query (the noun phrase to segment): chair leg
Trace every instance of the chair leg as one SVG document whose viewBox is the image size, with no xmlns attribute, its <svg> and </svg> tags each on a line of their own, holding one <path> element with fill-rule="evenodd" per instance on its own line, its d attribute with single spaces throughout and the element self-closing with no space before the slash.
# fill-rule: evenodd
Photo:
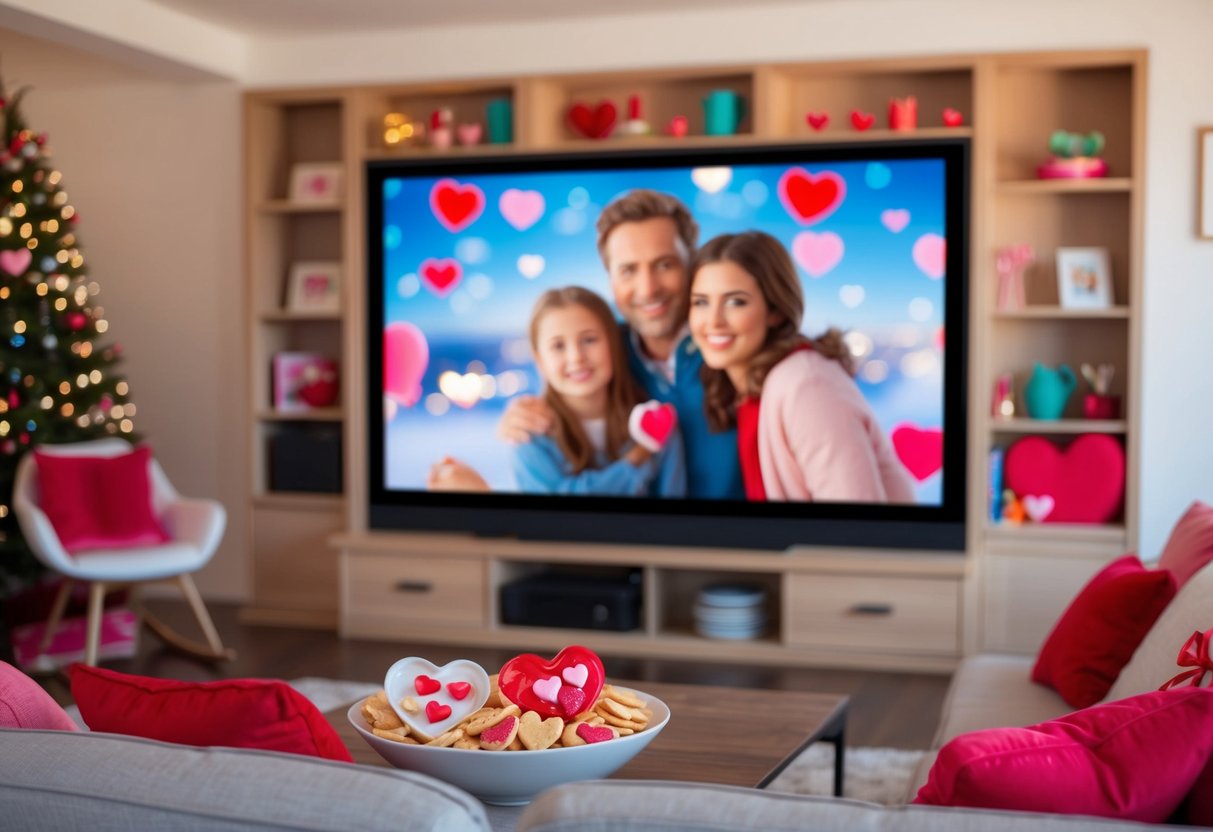
<svg viewBox="0 0 1213 832">
<path fill-rule="evenodd" d="M 55 632 L 61 621 L 75 583 L 72 579 L 65 578 L 56 596 L 46 623 L 44 634 L 39 645 L 38 652 L 39 656 L 45 655 L 51 644 Z"/>
<path fill-rule="evenodd" d="M 84 664 L 88 666 L 96 666 L 99 647 L 100 633 L 106 587 L 105 582 L 95 582 L 90 585 L 90 592 L 88 608 L 86 645 L 84 660 Z"/>
<path fill-rule="evenodd" d="M 145 605 L 142 609 L 144 622 L 161 639 L 175 648 L 200 658 L 212 660 L 233 660 L 236 656 L 235 650 L 224 647 L 217 631 L 201 597 L 190 575 L 184 574 L 177 577 L 178 585 L 196 617 L 206 639 L 206 644 L 182 636 L 154 615 Z"/>
</svg>

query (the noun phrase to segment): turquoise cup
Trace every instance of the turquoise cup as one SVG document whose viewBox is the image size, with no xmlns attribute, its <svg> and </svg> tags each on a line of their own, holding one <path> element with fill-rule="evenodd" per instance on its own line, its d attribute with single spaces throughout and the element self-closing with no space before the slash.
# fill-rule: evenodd
<svg viewBox="0 0 1213 832">
<path fill-rule="evenodd" d="M 488 142 L 494 144 L 509 143 L 513 141 L 513 124 L 512 101 L 507 98 L 497 98 L 489 101 L 486 106 L 486 118 Z"/>
<path fill-rule="evenodd" d="M 704 117 L 704 131 L 706 135 L 731 135 L 736 133 L 745 115 L 745 100 L 738 92 L 726 89 L 713 90 L 703 99 Z"/>
</svg>

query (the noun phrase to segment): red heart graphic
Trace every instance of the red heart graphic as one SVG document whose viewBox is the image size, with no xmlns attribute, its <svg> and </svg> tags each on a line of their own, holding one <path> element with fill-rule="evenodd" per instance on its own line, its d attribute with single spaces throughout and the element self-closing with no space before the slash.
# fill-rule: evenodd
<svg viewBox="0 0 1213 832">
<path fill-rule="evenodd" d="M 594 726 L 584 722 L 579 724 L 576 732 L 577 736 L 584 740 L 588 745 L 613 739 L 615 735 L 613 730 L 605 726 Z"/>
<path fill-rule="evenodd" d="M 425 711 L 430 723 L 440 722 L 450 716 L 452 712 L 451 706 L 447 705 L 442 705 L 435 700 L 431 700 L 426 704 Z"/>
<path fill-rule="evenodd" d="M 438 222 L 454 234 L 461 231 L 477 219 L 485 208 L 485 197 L 480 188 L 471 184 L 463 185 L 452 179 L 444 179 L 435 183 L 430 193 L 430 204 L 431 210 Z"/>
<path fill-rule="evenodd" d="M 908 423 L 897 426 L 891 433 L 891 441 L 898 458 L 919 482 L 924 481 L 941 468 L 943 463 L 943 434 L 941 429 L 932 429 L 922 430 Z"/>
<path fill-rule="evenodd" d="M 645 412 L 640 419 L 640 428 L 660 445 L 664 446 L 677 421 L 675 407 L 669 403 L 664 403 L 659 406 Z"/>
<path fill-rule="evenodd" d="M 1053 496 L 1054 508 L 1042 521 L 1048 523 L 1106 523 L 1118 517 L 1122 509 L 1125 480 L 1125 459 L 1123 447 L 1115 438 L 1102 434 L 1084 434 L 1079 436 L 1064 449 L 1043 437 L 1026 437 L 1015 442 L 1007 451 L 1004 463 L 1004 485 L 1018 496 Z"/>
<path fill-rule="evenodd" d="M 609 101 L 602 101 L 592 110 L 587 104 L 580 102 L 574 103 L 568 113 L 568 119 L 572 127 L 579 133 L 587 138 L 598 139 L 607 137 L 614 127 L 617 115 L 615 105 Z"/>
<path fill-rule="evenodd" d="M 963 125 L 963 116 L 958 110 L 949 107 L 944 109 L 942 115 L 943 125 L 950 127 L 955 127 Z"/>
<path fill-rule="evenodd" d="M 851 124 L 857 131 L 865 131 L 872 127 L 875 121 L 875 115 L 855 110 L 850 113 Z"/>
<path fill-rule="evenodd" d="M 441 683 L 437 680 L 423 674 L 417 676 L 414 682 L 415 689 L 419 695 L 428 695 L 437 692 L 441 687 Z"/>
<path fill-rule="evenodd" d="M 817 113 L 809 112 L 806 116 L 806 122 L 814 131 L 821 131 L 829 124 L 829 115 L 826 113 Z"/>
<path fill-rule="evenodd" d="M 535 682 L 547 682 L 552 679 L 561 680 L 563 671 L 579 664 L 584 664 L 588 672 L 586 682 L 580 689 L 585 695 L 582 710 L 592 706 L 597 700 L 605 679 L 604 667 L 598 656 L 586 647 L 573 645 L 562 649 L 550 662 L 534 654 L 524 654 L 514 657 L 503 665 L 499 674 L 498 681 L 501 692 L 508 700 L 520 706 L 524 710 L 534 710 L 545 716 L 573 717 L 576 713 L 566 713 L 559 701 L 560 693 L 564 691 L 563 681 L 554 702 L 540 698 L 533 690 Z"/>
<path fill-rule="evenodd" d="M 846 195 L 846 181 L 834 171 L 825 171 L 815 175 L 799 167 L 792 167 L 781 176 L 777 189 L 779 197 L 786 211 L 802 225 L 812 225 L 826 218 L 840 206 Z"/>
<path fill-rule="evenodd" d="M 447 684 L 447 690 L 453 698 L 460 701 L 466 698 L 471 691 L 472 687 L 470 683 L 466 682 L 452 682 Z"/>
<path fill-rule="evenodd" d="M 582 689 L 565 685 L 559 689 L 557 696 L 558 703 L 566 716 L 571 718 L 583 710 L 586 698 L 585 693 Z"/>
<path fill-rule="evenodd" d="M 514 729 L 517 722 L 517 717 L 509 716 L 498 723 L 483 730 L 480 736 L 485 743 L 497 745 L 506 742 L 509 738 Z"/>
<path fill-rule="evenodd" d="M 458 284 L 462 277 L 462 267 L 458 261 L 449 258 L 437 259 L 431 258 L 423 261 L 419 269 L 421 278 L 435 295 L 443 297 L 451 292 Z"/>
</svg>

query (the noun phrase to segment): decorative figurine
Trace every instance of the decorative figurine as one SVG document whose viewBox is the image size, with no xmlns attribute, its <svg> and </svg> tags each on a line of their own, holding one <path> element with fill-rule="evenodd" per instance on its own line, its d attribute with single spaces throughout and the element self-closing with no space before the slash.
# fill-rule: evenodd
<svg viewBox="0 0 1213 832">
<path fill-rule="evenodd" d="M 998 289 L 995 307 L 1002 311 L 1014 311 L 1024 309 L 1026 305 L 1023 273 L 1034 261 L 1035 257 L 1033 248 L 1026 244 L 1016 244 L 996 249 L 995 264 L 998 280 Z"/>
<path fill-rule="evenodd" d="M 639 95 L 633 94 L 628 98 L 628 119 L 619 128 L 619 134 L 625 136 L 640 136 L 649 135 L 652 131 L 649 123 L 642 118 L 641 111 L 641 100 Z"/>
<path fill-rule="evenodd" d="M 1050 160 L 1037 167 L 1037 176 L 1042 179 L 1071 178 L 1099 178 L 1108 176 L 1109 167 L 1104 159 L 1098 157 L 1105 147 L 1105 139 L 1102 133 L 1095 131 L 1086 134 L 1070 133 L 1064 130 L 1057 130 L 1051 136 L 1049 142 Z"/>
</svg>

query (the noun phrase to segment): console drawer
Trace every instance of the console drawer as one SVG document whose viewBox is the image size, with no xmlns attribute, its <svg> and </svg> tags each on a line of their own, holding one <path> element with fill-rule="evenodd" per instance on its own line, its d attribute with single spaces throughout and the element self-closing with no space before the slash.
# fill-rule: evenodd
<svg viewBox="0 0 1213 832">
<path fill-rule="evenodd" d="M 484 563 L 479 559 L 421 559 L 369 553 L 348 553 L 345 562 L 345 601 L 344 616 L 347 625 L 365 625 L 377 632 L 409 627 L 430 630 L 453 627 L 476 628 L 485 626 L 485 590 Z"/>
<path fill-rule="evenodd" d="M 787 642 L 792 645 L 828 648 L 892 649 L 905 652 L 958 654 L 959 650 L 959 622 L 961 582 L 951 579 L 929 578 L 885 578 L 875 575 L 828 575 L 788 574 L 785 596 L 785 632 Z"/>
</svg>

